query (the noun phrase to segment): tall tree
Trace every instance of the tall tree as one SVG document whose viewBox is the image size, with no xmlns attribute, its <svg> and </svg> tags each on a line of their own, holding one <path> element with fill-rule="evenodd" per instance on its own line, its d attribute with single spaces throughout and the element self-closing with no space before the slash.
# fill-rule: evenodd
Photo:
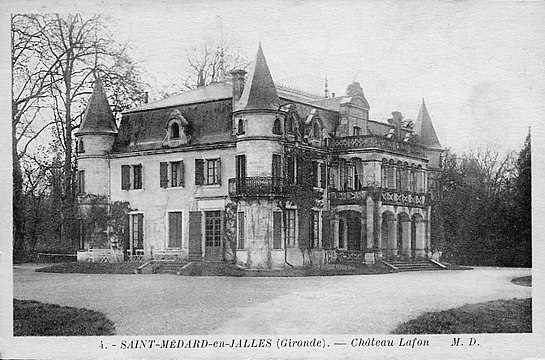
<svg viewBox="0 0 545 360">
<path fill-rule="evenodd" d="M 95 75 L 102 77 L 114 103 L 114 111 L 118 112 L 140 100 L 144 95 L 143 87 L 136 64 L 131 60 L 126 51 L 127 47 L 114 41 L 106 26 L 110 20 L 99 15 L 85 17 L 79 14 L 70 14 L 26 15 L 14 15 L 12 25 L 12 64 L 14 71 L 12 101 L 13 113 L 13 141 L 14 163 L 14 204 L 23 204 L 18 198 L 22 186 L 18 185 L 22 180 L 19 161 L 28 149 L 28 142 L 43 136 L 45 128 L 53 126 L 54 132 L 61 139 L 62 159 L 62 209 L 61 213 L 64 239 L 68 246 L 73 236 L 73 222 L 75 215 L 75 198 L 73 179 L 75 164 L 73 149 L 73 131 L 79 126 Z M 21 209 L 14 209 L 14 218 L 22 219 Z M 27 139 L 24 147 L 21 143 L 21 139 Z M 36 124 L 42 126 L 37 130 L 33 130 Z M 20 239 L 20 229 L 16 230 L 19 234 L 15 239 Z M 15 182 L 15 174 L 19 177 L 19 182 Z"/>
</svg>

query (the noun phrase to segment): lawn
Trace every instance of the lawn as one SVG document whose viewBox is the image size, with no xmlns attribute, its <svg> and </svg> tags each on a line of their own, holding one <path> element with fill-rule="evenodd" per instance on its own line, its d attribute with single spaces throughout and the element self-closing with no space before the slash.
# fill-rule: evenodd
<svg viewBox="0 0 545 360">
<path fill-rule="evenodd" d="M 143 263 L 123 262 L 106 263 L 84 262 L 69 262 L 65 263 L 60 263 L 35 270 L 38 272 L 63 273 L 76 273 L 99 274 L 134 274 L 135 270 Z"/>
<path fill-rule="evenodd" d="M 111 335 L 115 334 L 115 328 L 113 323 L 101 313 L 92 310 L 48 304 L 35 301 L 14 299 L 13 303 L 14 309 L 14 336 L 88 336 Z"/>
<path fill-rule="evenodd" d="M 345 266 L 336 266 L 330 265 L 326 268 L 289 268 L 281 270 L 246 270 L 229 263 L 205 263 L 195 262 L 185 269 L 181 270 L 179 275 L 186 276 L 222 276 L 245 277 L 294 277 L 317 276 L 358 275 L 390 273 L 390 269 L 383 266 L 370 266 L 354 268 L 349 268 Z M 130 263 L 126 262 L 108 263 L 80 262 L 70 262 L 49 266 L 35 270 L 41 272 L 64 273 L 114 274 L 134 274 L 136 269 L 143 263 Z M 157 265 L 150 265 L 150 271 Z"/>
<path fill-rule="evenodd" d="M 465 305 L 461 307 L 438 312 L 428 312 L 414 319 L 400 325 L 393 333 L 398 334 L 458 334 L 481 333 L 532 333 L 532 301 L 530 297 L 526 299 L 496 300 L 483 303 Z"/>
</svg>

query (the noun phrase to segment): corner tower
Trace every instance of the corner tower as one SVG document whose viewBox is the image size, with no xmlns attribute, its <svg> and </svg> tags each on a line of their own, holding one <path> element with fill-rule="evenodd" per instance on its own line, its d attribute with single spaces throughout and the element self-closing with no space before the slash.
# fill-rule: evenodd
<svg viewBox="0 0 545 360">
<path fill-rule="evenodd" d="M 115 137 L 118 132 L 114 116 L 112 112 L 106 95 L 102 87 L 100 80 L 96 78 L 92 94 L 87 105 L 79 130 L 75 133 L 77 140 L 78 175 L 79 193 L 81 194 L 108 195 L 109 173 L 108 155 L 112 149 Z"/>
<path fill-rule="evenodd" d="M 281 215 L 277 202 L 278 196 L 282 196 L 283 188 L 282 167 L 284 151 L 282 143 L 284 126 L 283 121 L 283 114 L 280 110 L 280 101 L 260 43 L 255 60 L 250 70 L 245 84 L 234 86 L 233 120 L 233 127 L 237 142 L 236 149 L 236 177 L 234 181 L 236 188 L 233 198 L 237 201 L 237 208 L 239 219 L 239 231 L 245 231 L 245 242 L 244 249 L 237 250 L 237 261 L 253 268 L 269 268 L 285 264 L 283 260 L 276 259 L 277 251 L 282 249 L 281 231 Z M 236 81 L 240 81 L 243 73 L 232 73 L 234 77 L 238 75 Z M 236 94 L 237 89 L 244 89 L 240 95 Z"/>
</svg>

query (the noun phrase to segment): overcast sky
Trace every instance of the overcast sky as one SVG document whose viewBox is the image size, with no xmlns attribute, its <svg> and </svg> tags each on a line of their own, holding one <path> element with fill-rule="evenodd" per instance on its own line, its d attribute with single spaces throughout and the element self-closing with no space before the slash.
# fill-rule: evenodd
<svg viewBox="0 0 545 360">
<path fill-rule="evenodd" d="M 115 34 L 122 39 L 132 39 L 133 56 L 146 69 L 151 83 L 168 83 L 182 78 L 186 49 L 201 43 L 207 38 L 216 39 L 223 37 L 236 45 L 236 50 L 253 59 L 260 40 L 274 80 L 293 85 L 318 93 L 323 93 L 323 79 L 327 76 L 331 93 L 343 94 L 348 84 L 354 80 L 359 81 L 371 106 L 370 117 L 379 120 L 388 118 L 392 111 L 401 111 L 406 118 L 415 119 L 424 97 L 442 145 L 460 151 L 479 144 L 487 144 L 502 150 L 520 150 L 529 127 L 534 120 L 542 121 L 545 108 L 545 3 L 520 1 L 505 2 L 433 1 L 274 1 L 238 2 L 232 1 L 174 2 L 120 1 L 109 7 L 93 2 L 75 7 L 81 11 L 103 11 L 116 19 Z"/>
</svg>

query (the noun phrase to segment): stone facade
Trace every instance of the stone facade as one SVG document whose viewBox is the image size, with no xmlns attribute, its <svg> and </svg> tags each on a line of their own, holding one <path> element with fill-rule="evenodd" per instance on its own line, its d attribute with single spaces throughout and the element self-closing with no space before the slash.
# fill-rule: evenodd
<svg viewBox="0 0 545 360">
<path fill-rule="evenodd" d="M 339 257 L 357 256 L 368 263 L 383 258 L 426 258 L 431 250 L 430 227 L 431 207 L 439 192 L 440 157 L 442 150 L 424 102 L 415 124 L 406 123 L 399 111 L 386 123 L 369 119 L 370 108 L 359 83 L 350 84 L 345 96 L 322 97 L 275 85 L 260 46 L 252 68 L 246 77 L 244 70 L 233 71 L 231 79 L 135 108 L 124 113 L 118 130 L 98 80 L 81 127 L 77 134 L 81 214 L 85 216 L 86 201 L 92 196 L 104 196 L 108 202 L 130 203 L 122 243 L 126 257 L 149 258 L 171 252 L 179 258 L 194 261 L 231 261 L 250 268 L 282 268 L 286 266 L 322 265 Z M 90 247 L 82 230 L 81 241 L 82 248 Z"/>
</svg>

